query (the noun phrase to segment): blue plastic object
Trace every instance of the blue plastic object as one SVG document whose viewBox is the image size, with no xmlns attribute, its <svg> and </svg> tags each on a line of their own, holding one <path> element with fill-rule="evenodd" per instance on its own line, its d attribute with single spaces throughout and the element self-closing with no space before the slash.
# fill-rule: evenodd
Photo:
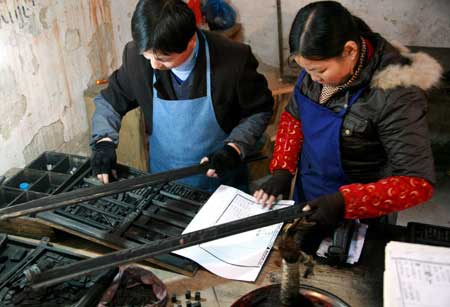
<svg viewBox="0 0 450 307">
<path fill-rule="evenodd" d="M 225 30 L 231 28 L 235 24 L 236 20 L 236 12 L 229 4 L 222 0 L 208 0 L 202 9 L 206 18 L 208 25 L 211 30 Z"/>
<path fill-rule="evenodd" d="M 19 187 L 20 189 L 25 191 L 29 189 L 30 184 L 27 182 L 23 182 L 19 184 Z"/>
</svg>

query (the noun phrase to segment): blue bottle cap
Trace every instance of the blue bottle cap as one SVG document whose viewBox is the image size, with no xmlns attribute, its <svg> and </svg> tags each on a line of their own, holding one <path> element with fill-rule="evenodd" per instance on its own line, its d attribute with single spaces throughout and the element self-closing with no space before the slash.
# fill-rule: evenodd
<svg viewBox="0 0 450 307">
<path fill-rule="evenodd" d="M 25 191 L 29 189 L 30 184 L 27 182 L 23 182 L 19 184 L 19 188 L 22 190 L 26 190 Z"/>
</svg>

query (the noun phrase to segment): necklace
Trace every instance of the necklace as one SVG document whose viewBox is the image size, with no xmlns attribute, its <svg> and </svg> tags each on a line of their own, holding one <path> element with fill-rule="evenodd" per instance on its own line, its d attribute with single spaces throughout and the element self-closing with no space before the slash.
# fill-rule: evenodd
<svg viewBox="0 0 450 307">
<path fill-rule="evenodd" d="M 320 104 L 323 104 L 327 102 L 332 96 L 346 88 L 350 86 L 359 76 L 364 66 L 365 58 L 366 58 L 367 46 L 365 41 L 361 36 L 361 50 L 356 71 L 354 72 L 348 81 L 341 85 L 335 86 L 324 85 L 320 96 Z"/>
</svg>

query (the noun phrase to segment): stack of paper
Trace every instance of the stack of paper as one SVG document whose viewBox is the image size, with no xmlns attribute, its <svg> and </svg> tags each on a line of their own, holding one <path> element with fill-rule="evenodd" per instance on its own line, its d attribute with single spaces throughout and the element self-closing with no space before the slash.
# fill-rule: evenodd
<svg viewBox="0 0 450 307">
<path fill-rule="evenodd" d="M 283 224 L 278 224 L 266 227 L 231 236 L 191 247 L 175 251 L 174 253 L 188 258 L 198 263 L 208 270 L 215 274 L 226 278 L 247 281 L 255 281 L 259 273 L 269 254 L 275 240 Z M 269 210 L 256 203 L 254 197 L 236 189 L 222 185 L 214 193 L 207 202 L 201 209 L 185 230 L 183 234 L 263 213 Z M 273 210 L 282 208 L 293 204 L 293 201 L 279 201 Z"/>
<path fill-rule="evenodd" d="M 450 306 L 450 248 L 432 246 L 399 242 L 389 242 L 386 248 L 385 259 L 384 286 L 384 307 L 439 307 Z"/>
<path fill-rule="evenodd" d="M 346 263 L 350 264 L 354 264 L 358 262 L 360 258 L 364 244 L 365 240 L 366 233 L 369 225 L 361 223 L 358 221 L 354 231 L 352 237 L 348 252 Z M 333 239 L 330 237 L 325 237 L 322 241 L 316 253 L 316 255 L 323 258 L 327 258 L 328 249 L 333 243 Z"/>
</svg>

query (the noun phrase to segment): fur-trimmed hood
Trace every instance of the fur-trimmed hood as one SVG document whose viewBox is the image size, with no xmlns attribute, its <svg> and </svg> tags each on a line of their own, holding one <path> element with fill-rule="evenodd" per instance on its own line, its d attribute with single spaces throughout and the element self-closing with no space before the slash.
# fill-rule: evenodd
<svg viewBox="0 0 450 307">
<path fill-rule="evenodd" d="M 416 86 L 426 91 L 438 85 L 443 73 L 443 69 L 439 62 L 429 55 L 423 52 L 413 53 L 407 48 L 399 44 L 392 44 L 386 43 L 386 49 L 394 49 L 398 52 L 400 56 L 408 60 L 409 63 L 405 64 L 397 63 L 387 65 L 375 72 L 370 83 L 372 88 L 379 88 L 385 90 L 392 89 L 396 87 L 405 87 Z"/>
</svg>

